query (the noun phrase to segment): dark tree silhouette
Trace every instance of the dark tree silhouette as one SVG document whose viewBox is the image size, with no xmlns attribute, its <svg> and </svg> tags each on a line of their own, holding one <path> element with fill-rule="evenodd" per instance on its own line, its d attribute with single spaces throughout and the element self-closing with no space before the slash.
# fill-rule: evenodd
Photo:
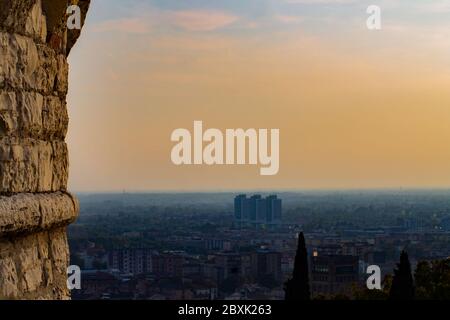
<svg viewBox="0 0 450 320">
<path fill-rule="evenodd" d="M 415 298 L 422 300 L 432 299 L 433 300 L 450 300 L 450 258 L 442 260 L 438 260 L 431 262 L 423 261 L 419 262 L 414 273 L 415 285 Z"/>
<path fill-rule="evenodd" d="M 417 265 L 414 274 L 415 285 L 416 289 L 415 295 L 416 299 L 431 299 L 434 287 L 433 279 L 432 268 L 431 264 L 427 261 L 420 261 Z"/>
<path fill-rule="evenodd" d="M 287 281 L 285 285 L 285 300 L 310 300 L 311 296 L 310 292 L 309 277 L 307 254 L 304 235 L 302 231 L 298 237 L 298 243 L 297 250 L 295 258 L 293 275 L 292 278 Z"/>
<path fill-rule="evenodd" d="M 394 275 L 391 288 L 389 295 L 389 299 L 394 300 L 410 300 L 414 298 L 415 291 L 412 273 L 411 272 L 411 267 L 408 255 L 405 251 L 402 251 L 400 258 L 400 262 L 397 267 L 394 271 Z"/>
</svg>

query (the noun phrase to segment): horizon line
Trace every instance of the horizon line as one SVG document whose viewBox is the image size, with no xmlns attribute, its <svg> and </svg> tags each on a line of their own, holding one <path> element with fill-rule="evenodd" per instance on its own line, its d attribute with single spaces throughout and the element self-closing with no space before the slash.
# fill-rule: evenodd
<svg viewBox="0 0 450 320">
<path fill-rule="evenodd" d="M 275 192 L 284 193 L 318 192 L 370 192 L 393 191 L 402 191 L 406 192 L 419 191 L 450 191 L 450 187 L 382 187 L 378 188 L 313 188 L 291 189 L 286 188 L 262 189 L 217 189 L 213 190 L 199 189 L 194 189 L 190 190 L 184 189 L 177 190 L 167 189 L 130 190 L 125 189 L 121 190 L 70 190 L 71 193 L 76 194 L 173 194 L 212 193 L 277 193 Z"/>
</svg>

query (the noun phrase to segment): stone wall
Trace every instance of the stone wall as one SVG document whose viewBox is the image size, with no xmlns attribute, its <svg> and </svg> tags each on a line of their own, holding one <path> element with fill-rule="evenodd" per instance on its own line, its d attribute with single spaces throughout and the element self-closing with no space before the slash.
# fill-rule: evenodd
<svg viewBox="0 0 450 320">
<path fill-rule="evenodd" d="M 76 219 L 78 208 L 77 200 L 67 192 L 68 168 L 68 153 L 65 141 L 68 125 L 66 98 L 68 87 L 68 69 L 67 56 L 80 34 L 80 30 L 66 30 L 66 10 L 69 4 L 78 4 L 82 10 L 83 22 L 89 6 L 90 0 L 0 0 L 0 299 L 67 299 L 70 295 L 66 285 L 66 272 L 69 256 L 65 227 Z"/>
</svg>

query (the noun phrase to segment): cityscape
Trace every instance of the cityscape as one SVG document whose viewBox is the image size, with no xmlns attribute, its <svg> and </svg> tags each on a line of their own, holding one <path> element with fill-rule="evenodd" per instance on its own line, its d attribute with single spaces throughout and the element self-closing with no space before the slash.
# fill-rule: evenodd
<svg viewBox="0 0 450 320">
<path fill-rule="evenodd" d="M 299 233 L 304 231 L 312 299 L 378 299 L 387 290 L 402 251 L 408 252 L 412 270 L 426 262 L 447 261 L 450 256 L 450 199 L 448 191 L 401 191 L 350 192 L 352 191 L 255 194 L 212 193 L 208 194 L 80 194 L 81 214 L 77 223 L 69 227 L 69 241 L 71 252 L 71 264 L 80 266 L 82 273 L 80 290 L 72 290 L 72 299 L 207 300 L 284 300 L 286 282 L 292 277 Z M 380 266 L 383 287 L 378 294 L 368 294 L 366 289 L 367 269 L 371 265 Z M 449 288 L 447 283 L 443 293 L 448 295 Z"/>
<path fill-rule="evenodd" d="M 64 318 L 66 313 L 78 318 L 108 312 L 129 317 L 135 312 L 153 318 L 199 319 L 259 317 L 270 319 L 300 318 L 311 312 L 318 319 L 323 314 L 383 318 L 394 309 L 405 319 L 424 306 L 428 317 L 450 301 L 450 45 L 450 0 L 421 1 L 289 0 L 172 1 L 150 0 L 0 0 L 0 307 L 21 318 L 21 312 Z"/>
</svg>

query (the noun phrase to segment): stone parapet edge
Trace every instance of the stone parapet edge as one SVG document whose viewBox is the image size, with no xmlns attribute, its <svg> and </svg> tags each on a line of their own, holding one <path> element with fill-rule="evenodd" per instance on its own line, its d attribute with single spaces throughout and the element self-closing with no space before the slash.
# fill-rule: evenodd
<svg viewBox="0 0 450 320">
<path fill-rule="evenodd" d="M 0 239 L 12 236 L 17 236 L 30 234 L 65 226 L 75 221 L 78 215 L 79 207 L 78 201 L 74 196 L 69 193 L 63 192 L 56 192 L 52 193 L 20 193 L 9 196 L 0 196 Z"/>
</svg>

